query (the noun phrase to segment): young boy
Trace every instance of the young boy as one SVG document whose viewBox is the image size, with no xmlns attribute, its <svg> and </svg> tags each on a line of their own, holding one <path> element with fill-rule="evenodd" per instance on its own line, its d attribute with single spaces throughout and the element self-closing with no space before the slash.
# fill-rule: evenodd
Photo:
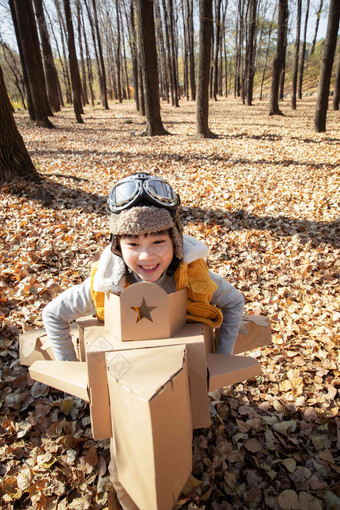
<svg viewBox="0 0 340 510">
<path fill-rule="evenodd" d="M 188 287 L 188 303 L 187 316 L 190 321 L 204 322 L 213 326 L 220 326 L 217 353 L 232 354 L 242 317 L 244 300 L 242 294 L 223 278 L 209 271 L 203 259 L 208 255 L 208 249 L 204 243 L 182 233 L 182 225 L 178 212 L 179 198 L 165 180 L 145 173 L 135 173 L 121 180 L 112 188 L 108 202 L 109 209 L 112 213 L 110 220 L 111 244 L 105 249 L 97 263 L 92 267 L 91 276 L 80 285 L 76 285 L 65 291 L 47 305 L 43 311 L 43 322 L 57 360 L 77 360 L 70 334 L 70 323 L 80 317 L 96 313 L 100 319 L 104 319 L 104 293 L 108 291 L 119 294 L 126 285 L 142 281 L 152 282 L 162 287 L 168 293 Z"/>
<path fill-rule="evenodd" d="M 103 252 L 98 262 L 93 265 L 90 277 L 82 284 L 74 286 L 65 291 L 46 306 L 43 312 L 43 322 L 57 360 L 77 360 L 70 334 L 70 323 L 82 316 L 96 313 L 99 319 L 104 320 L 104 297 L 106 291 L 119 294 L 127 285 L 142 281 L 151 282 L 162 287 L 168 294 L 184 288 L 188 289 L 187 321 L 203 322 L 220 329 L 217 353 L 232 354 L 242 317 L 244 300 L 242 294 L 220 276 L 209 271 L 203 258 L 209 254 L 205 244 L 192 237 L 182 234 L 182 226 L 178 211 L 179 198 L 168 183 L 164 179 L 145 173 L 135 173 L 121 180 L 112 188 L 108 202 L 109 209 L 112 213 L 110 220 L 111 243 Z M 118 480 L 115 464 L 115 456 L 113 451 L 110 468 L 112 481 L 124 510 L 137 508 Z"/>
</svg>

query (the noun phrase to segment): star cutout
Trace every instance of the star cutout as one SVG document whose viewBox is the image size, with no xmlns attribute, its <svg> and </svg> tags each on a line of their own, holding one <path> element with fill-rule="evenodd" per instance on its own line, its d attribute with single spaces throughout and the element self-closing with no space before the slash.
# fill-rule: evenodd
<svg viewBox="0 0 340 510">
<path fill-rule="evenodd" d="M 153 310 L 157 308 L 157 306 L 148 306 L 146 302 L 144 296 L 142 302 L 139 307 L 130 307 L 137 312 L 137 318 L 136 322 L 138 322 L 145 318 L 152 322 L 151 313 Z"/>
</svg>

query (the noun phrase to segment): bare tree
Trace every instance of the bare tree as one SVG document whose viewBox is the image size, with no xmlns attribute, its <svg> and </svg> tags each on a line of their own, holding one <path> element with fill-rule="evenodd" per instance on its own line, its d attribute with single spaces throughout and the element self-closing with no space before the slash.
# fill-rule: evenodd
<svg viewBox="0 0 340 510">
<path fill-rule="evenodd" d="M 37 181 L 42 180 L 36 171 L 26 148 L 23 140 L 17 128 L 13 115 L 13 110 L 7 94 L 1 67 L 0 68 L 0 181 L 10 181 L 16 178 L 22 178 Z"/>
<path fill-rule="evenodd" d="M 219 53 L 221 50 L 221 0 L 217 0 L 216 5 L 216 31 L 215 44 L 214 67 L 214 81 L 213 92 L 214 100 L 217 101 L 218 85 L 218 75 L 219 75 L 218 71 L 219 65 L 218 66 L 219 58 Z"/>
<path fill-rule="evenodd" d="M 47 116 L 53 115 L 48 101 L 44 71 L 41 56 L 38 35 L 31 0 L 10 0 L 11 10 L 12 16 L 18 28 L 17 36 L 19 36 L 20 44 L 22 50 L 28 81 L 27 85 L 30 90 L 34 111 L 34 115 L 37 126 L 50 128 L 54 127 Z"/>
<path fill-rule="evenodd" d="M 59 79 L 55 65 L 49 36 L 46 24 L 43 7 L 43 0 L 34 0 L 35 12 L 38 24 L 42 49 L 46 79 L 48 99 L 50 105 L 53 111 L 60 111 L 60 103 L 58 89 L 58 85 Z"/>
<path fill-rule="evenodd" d="M 259 99 L 262 100 L 263 86 L 267 67 L 269 52 L 272 32 L 274 20 L 277 8 L 277 3 L 273 12 L 273 13 L 270 25 L 269 26 L 268 38 L 265 56 L 265 60 L 262 75 L 261 81 L 260 94 Z"/>
<path fill-rule="evenodd" d="M 146 118 L 146 134 L 150 136 L 160 135 L 164 135 L 168 134 L 162 123 L 160 112 L 159 85 L 158 78 L 157 55 L 156 51 L 155 30 L 153 7 L 153 0 L 136 0 L 136 9 L 138 24 L 138 37 L 140 53 L 141 69 L 143 77 L 144 94 Z"/>
<path fill-rule="evenodd" d="M 335 110 L 339 110 L 340 94 L 340 53 L 337 65 L 335 80 L 334 85 L 333 105 L 333 109 Z"/>
<path fill-rule="evenodd" d="M 313 40 L 311 50 L 311 56 L 314 52 L 316 41 L 319 25 L 321 15 L 323 4 L 323 0 L 320 0 L 319 9 L 318 7 L 317 14 L 316 22 Z"/>
<path fill-rule="evenodd" d="M 80 0 L 76 0 L 77 18 L 77 23 L 78 43 L 80 54 L 81 74 L 82 96 L 82 100 L 83 104 L 89 104 L 88 96 L 87 92 L 86 71 L 85 61 L 84 54 L 83 46 L 82 27 L 82 9 L 81 5 Z"/>
<path fill-rule="evenodd" d="M 294 62 L 292 82 L 292 94 L 291 103 L 292 109 L 296 109 L 296 102 L 297 86 L 298 70 L 299 58 L 300 42 L 301 20 L 301 16 L 302 0 L 297 0 L 297 15 L 296 30 L 295 49 Z"/>
<path fill-rule="evenodd" d="M 286 36 L 288 13 L 288 0 L 279 0 L 278 9 L 278 33 L 275 57 L 273 63 L 272 80 L 271 87 L 270 104 L 269 115 L 283 115 L 279 107 L 279 96 L 280 78 L 283 67 L 285 56 L 285 49 L 284 40 Z"/>
<path fill-rule="evenodd" d="M 209 115 L 209 86 L 211 55 L 211 44 L 213 27 L 212 12 L 212 0 L 200 0 L 199 5 L 199 17 L 200 21 L 199 36 L 199 53 L 198 68 L 197 89 L 196 112 L 196 138 L 212 138 L 217 137 L 210 130 L 208 125 Z"/>
<path fill-rule="evenodd" d="M 70 4 L 70 0 L 63 0 L 65 13 L 65 16 L 68 34 L 68 39 L 69 61 L 71 78 L 73 97 L 73 103 L 76 119 L 78 123 L 83 123 L 83 120 L 81 116 L 83 112 L 81 100 L 81 84 L 78 63 L 77 59 L 75 46 L 73 25 L 72 21 Z"/>
<path fill-rule="evenodd" d="M 24 91 L 24 83 L 22 75 L 18 69 L 17 62 L 15 56 L 12 51 L 7 44 L 3 43 L 1 44 L 3 51 L 3 56 L 6 63 L 13 75 L 15 84 L 21 99 L 22 104 L 24 109 L 28 109 L 25 102 Z"/>
<path fill-rule="evenodd" d="M 301 59 L 299 76 L 298 97 L 300 100 L 302 97 L 302 88 L 304 69 L 305 57 L 306 47 L 306 43 L 307 31 L 309 12 L 310 0 L 307 0 L 306 9 L 305 19 L 303 40 L 301 54 Z"/>
<path fill-rule="evenodd" d="M 256 31 L 257 22 L 256 17 L 257 4 L 257 0 L 249 0 L 248 25 L 248 35 L 246 51 L 246 83 L 247 105 L 252 106 L 254 77 L 255 71 Z"/>
<path fill-rule="evenodd" d="M 339 5 L 339 0 L 330 0 L 329 9 L 327 29 L 321 69 L 320 73 L 314 122 L 315 130 L 318 132 L 322 132 L 326 131 L 326 121 L 328 106 L 328 102 L 331 76 L 337 40 L 337 36 L 339 25 L 340 10 Z"/>
</svg>

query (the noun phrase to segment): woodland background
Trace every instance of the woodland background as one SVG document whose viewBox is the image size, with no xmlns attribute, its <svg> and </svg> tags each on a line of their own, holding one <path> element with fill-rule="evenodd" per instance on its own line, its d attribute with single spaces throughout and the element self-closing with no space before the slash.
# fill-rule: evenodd
<svg viewBox="0 0 340 510">
<path fill-rule="evenodd" d="M 268 116 L 268 96 L 259 99 L 263 72 L 256 73 L 252 106 L 246 106 L 234 86 L 234 78 L 227 98 L 220 94 L 209 103 L 209 126 L 218 138 L 196 139 L 195 102 L 182 96 L 178 107 L 161 99 L 162 121 L 170 136 L 144 136 L 146 123 L 133 98 L 121 100 L 108 97 L 108 110 L 96 99 L 94 106 L 84 104 L 83 123 L 75 122 L 74 108 L 68 103 L 51 117 L 55 130 L 38 127 L 22 107 L 14 113 L 15 122 L 40 179 L 37 183 L 27 178 L 9 179 L 1 183 L 0 277 L 0 378 L 0 466 L 2 509 L 118 508 L 108 477 L 109 448 L 108 441 L 92 441 L 88 408 L 83 402 L 34 382 L 18 361 L 18 333 L 42 326 L 41 312 L 46 303 L 71 285 L 80 283 L 88 276 L 91 259 L 108 244 L 107 194 L 116 179 L 141 169 L 167 178 L 181 196 L 185 231 L 209 244 L 208 266 L 226 278 L 245 295 L 247 313 L 268 315 L 272 323 L 273 345 L 253 353 L 262 363 L 262 376 L 211 394 L 212 427 L 195 431 L 193 447 L 193 472 L 179 499 L 177 508 L 222 510 L 241 509 L 293 509 L 312 510 L 340 508 L 339 462 L 340 438 L 339 399 L 339 274 L 340 247 L 339 222 L 339 153 L 340 141 L 339 112 L 333 109 L 333 96 L 328 100 L 327 133 L 315 132 L 313 121 L 320 63 L 312 54 L 307 63 L 305 93 L 292 110 L 291 96 L 280 101 L 282 115 Z M 270 93 L 270 74 L 265 76 L 263 93 Z M 323 41 L 315 45 L 314 55 L 322 56 Z M 292 68 L 287 64 L 286 83 L 291 84 Z M 7 87 L 12 90 L 4 64 Z M 95 81 L 94 92 L 99 94 L 99 82 Z"/>
</svg>

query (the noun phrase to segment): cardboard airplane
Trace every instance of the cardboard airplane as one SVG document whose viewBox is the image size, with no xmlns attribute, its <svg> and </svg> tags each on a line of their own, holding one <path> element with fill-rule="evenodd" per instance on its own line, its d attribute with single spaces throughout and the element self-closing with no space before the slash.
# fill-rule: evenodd
<svg viewBox="0 0 340 510">
<path fill-rule="evenodd" d="M 187 291 L 183 290 L 169 295 L 157 285 L 143 282 L 129 286 L 118 296 L 107 293 L 105 299 L 105 323 L 92 317 L 81 319 L 73 326 L 72 333 L 79 361 L 73 362 L 54 361 L 52 349 L 44 330 L 29 331 L 20 337 L 20 359 L 22 364 L 30 365 L 30 375 L 34 379 L 89 402 L 93 438 L 97 439 L 112 438 L 116 457 L 119 480 L 141 510 L 170 510 L 175 503 L 192 470 L 192 433 L 195 428 L 210 427 L 209 392 L 260 375 L 260 365 L 256 359 L 249 356 L 215 354 L 213 329 L 200 323 L 186 323 L 186 311 Z M 251 315 L 244 317 L 235 346 L 235 355 L 271 343 L 270 323 L 266 317 Z"/>
</svg>

